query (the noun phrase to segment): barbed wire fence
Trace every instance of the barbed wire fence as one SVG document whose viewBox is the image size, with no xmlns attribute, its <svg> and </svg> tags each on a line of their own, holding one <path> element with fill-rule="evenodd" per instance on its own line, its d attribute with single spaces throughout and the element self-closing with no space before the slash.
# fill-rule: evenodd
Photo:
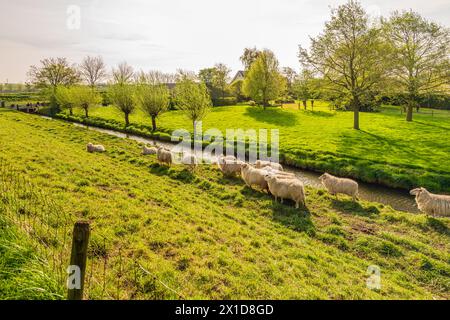
<svg viewBox="0 0 450 320">
<path fill-rule="evenodd" d="M 16 226 L 30 239 L 34 250 L 42 259 L 42 271 L 46 270 L 49 265 L 62 293 L 67 290 L 68 268 L 71 256 L 72 234 L 76 217 L 61 206 L 54 198 L 28 179 L 25 174 L 4 160 L 0 159 L 0 213 L 3 217 Z M 154 272 L 150 271 L 151 261 L 140 257 L 139 250 L 122 244 L 118 244 L 110 236 L 104 235 L 92 220 L 89 224 L 93 236 L 88 246 L 83 299 L 186 299 L 184 295 L 159 278 Z"/>
</svg>

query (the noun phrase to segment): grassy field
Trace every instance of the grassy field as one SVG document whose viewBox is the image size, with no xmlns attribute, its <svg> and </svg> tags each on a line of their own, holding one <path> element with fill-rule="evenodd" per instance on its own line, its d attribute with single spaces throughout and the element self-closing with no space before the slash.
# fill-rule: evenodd
<svg viewBox="0 0 450 320">
<path fill-rule="evenodd" d="M 224 133 L 227 128 L 257 129 L 263 128 L 280 130 L 280 150 L 283 162 L 303 168 L 334 173 L 339 175 L 358 178 L 366 182 L 384 184 L 392 187 L 409 188 L 424 186 L 434 191 L 450 192 L 450 165 L 448 161 L 450 150 L 450 141 L 447 136 L 450 129 L 450 112 L 443 110 L 434 111 L 422 108 L 420 113 L 414 114 L 414 121 L 410 123 L 406 122 L 398 107 L 386 106 L 378 113 L 361 113 L 361 131 L 352 130 L 353 113 L 330 111 L 327 103 L 317 101 L 314 110 L 298 110 L 297 106 L 291 105 L 280 108 L 270 108 L 265 111 L 258 107 L 240 106 L 214 108 L 203 121 L 203 130 L 216 127 Z M 169 134 L 173 129 L 184 128 L 192 131 L 190 122 L 181 111 L 172 111 L 164 114 L 158 120 L 159 129 Z M 123 128 L 123 115 L 113 107 L 96 107 L 90 114 L 93 119 L 105 119 L 119 124 Z M 132 125 L 139 125 L 137 132 L 150 132 L 150 119 L 138 111 L 130 117 L 132 124 L 131 131 L 135 129 Z"/>
<path fill-rule="evenodd" d="M 177 164 L 170 169 L 159 166 L 153 156 L 141 157 L 138 143 L 76 127 L 69 123 L 48 119 L 0 108 L 0 159 L 14 165 L 43 192 L 50 195 L 75 219 L 88 219 L 93 225 L 91 244 L 98 249 L 104 234 L 112 241 L 100 250 L 103 256 L 108 256 L 108 269 L 120 268 L 113 262 L 119 246 L 124 251 L 124 260 L 141 263 L 159 280 L 186 298 L 217 299 L 249 298 L 292 299 L 413 299 L 450 298 L 450 241 L 450 220 L 398 212 L 380 204 L 364 202 L 353 203 L 346 196 L 332 197 L 322 190 L 307 188 L 307 209 L 295 210 L 290 202 L 284 205 L 276 203 L 267 194 L 249 189 L 237 178 L 223 178 L 216 168 L 202 165 L 194 176 Z M 158 283 L 143 283 L 130 273 L 118 271 L 122 274 L 121 283 L 112 278 L 106 285 L 113 288 L 120 286 L 121 298 L 178 298 L 172 291 L 167 290 Z M 371 290 L 366 287 L 367 269 L 372 264 L 381 268 L 381 290 Z M 286 123 L 319 116 L 302 112 L 296 117 L 294 111 L 271 110 L 267 112 L 280 115 Z M 104 144 L 107 150 L 104 154 L 89 154 L 84 150 L 88 141 Z M 178 113 L 168 113 L 161 119 L 160 124 L 170 121 L 176 126 L 186 124 Z M 238 111 L 247 118 L 261 117 L 268 119 L 257 110 L 241 107 Z M 226 108 L 217 108 L 205 123 L 228 112 Z M 89 298 L 100 298 L 94 289 Z M 344 114 L 332 113 L 332 117 L 348 117 Z M 315 134 L 309 128 L 311 140 Z M 93 283 L 99 276 L 94 272 Z M 370 123 L 363 120 L 363 128 Z M 99 258 L 94 254 L 90 262 Z M 19 280 L 15 287 L 22 288 Z M 261 118 L 256 123 L 265 124 Z"/>
</svg>

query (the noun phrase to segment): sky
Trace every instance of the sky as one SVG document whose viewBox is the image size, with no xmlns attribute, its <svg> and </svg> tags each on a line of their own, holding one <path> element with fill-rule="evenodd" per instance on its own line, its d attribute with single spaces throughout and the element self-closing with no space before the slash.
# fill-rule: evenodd
<svg viewBox="0 0 450 320">
<path fill-rule="evenodd" d="M 308 48 L 310 36 L 317 36 L 330 16 L 330 9 L 347 1 L 329 0 L 125 0 L 121 1 L 115 0 L 0 0 L 0 83 L 15 83 L 27 81 L 27 72 L 30 66 L 38 64 L 41 59 L 48 57 L 65 57 L 74 63 L 79 63 L 85 55 L 102 56 L 109 68 L 127 60 L 136 70 L 160 70 L 166 72 L 174 72 L 178 69 L 197 71 L 220 62 L 228 65 L 234 73 L 242 68 L 239 58 L 245 47 L 267 48 L 273 50 L 280 62 L 280 66 L 289 66 L 295 69 L 300 67 L 297 56 L 299 44 Z M 450 0 L 411 0 L 407 1 L 387 0 L 361 0 L 362 5 L 372 17 L 386 16 L 394 10 L 413 9 L 427 18 L 448 27 L 450 23 Z"/>
</svg>

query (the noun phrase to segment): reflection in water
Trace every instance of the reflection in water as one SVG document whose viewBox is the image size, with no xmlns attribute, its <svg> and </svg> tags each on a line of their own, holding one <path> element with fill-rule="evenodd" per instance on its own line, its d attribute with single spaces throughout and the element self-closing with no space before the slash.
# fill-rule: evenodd
<svg viewBox="0 0 450 320">
<path fill-rule="evenodd" d="M 359 182 L 359 198 L 369 201 L 382 203 L 388 205 L 397 210 L 405 211 L 415 213 L 419 212 L 414 200 L 414 197 L 410 196 L 408 192 L 403 190 L 390 188 L 377 185 Z M 76 126 L 82 127 L 122 138 L 128 138 L 143 143 L 163 145 L 168 148 L 172 148 L 175 144 L 168 142 L 163 142 L 141 137 L 118 132 L 111 130 L 94 127 L 90 127 L 77 123 L 73 123 Z M 295 173 L 300 180 L 306 185 L 318 188 L 323 188 L 318 178 L 321 174 L 315 172 L 303 170 L 297 168 L 284 166 L 286 171 Z M 209 159 L 213 162 L 216 160 L 214 156 L 209 155 Z"/>
</svg>

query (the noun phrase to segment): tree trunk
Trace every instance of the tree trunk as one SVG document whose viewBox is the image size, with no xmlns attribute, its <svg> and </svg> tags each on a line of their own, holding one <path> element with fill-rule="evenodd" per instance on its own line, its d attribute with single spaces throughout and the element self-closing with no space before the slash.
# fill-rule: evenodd
<svg viewBox="0 0 450 320">
<path fill-rule="evenodd" d="M 152 121 L 152 131 L 156 131 L 156 117 L 154 116 L 151 117 Z"/>
<path fill-rule="evenodd" d="M 314 100 L 311 100 L 311 107 L 313 111 L 314 104 Z"/>
<path fill-rule="evenodd" d="M 406 121 L 411 122 L 413 117 L 413 106 L 410 104 L 408 104 L 407 108 L 407 112 Z"/>
<path fill-rule="evenodd" d="M 129 124 L 129 113 L 125 113 L 125 125 L 128 126 Z"/>
<path fill-rule="evenodd" d="M 302 100 L 303 106 L 304 106 L 304 110 L 308 109 L 307 108 L 307 100 Z"/>
<path fill-rule="evenodd" d="M 73 108 L 69 108 L 69 113 L 72 117 L 73 113 Z"/>
<path fill-rule="evenodd" d="M 87 119 L 89 115 L 88 114 L 88 108 L 84 108 L 85 112 L 85 116 Z"/>
<path fill-rule="evenodd" d="M 359 101 L 357 97 L 355 97 L 353 101 L 354 117 L 354 129 L 358 130 L 360 129 L 359 122 L 359 112 L 360 106 Z"/>
</svg>

